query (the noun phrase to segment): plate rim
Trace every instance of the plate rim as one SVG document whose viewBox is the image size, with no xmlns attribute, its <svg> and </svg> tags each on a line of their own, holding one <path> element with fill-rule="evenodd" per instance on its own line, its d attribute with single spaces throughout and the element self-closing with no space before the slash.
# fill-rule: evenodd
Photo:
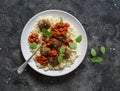
<svg viewBox="0 0 120 91">
<path fill-rule="evenodd" d="M 53 11 L 56 12 L 61 12 L 66 14 L 70 16 L 76 20 L 80 25 L 82 31 L 84 32 L 86 40 L 86 47 L 85 54 L 81 60 L 82 60 L 80 64 L 73 69 L 63 74 L 54 75 L 50 75 L 42 73 L 34 69 L 35 68 L 28 63 L 29 66 L 35 71 L 43 75 L 47 76 L 56 77 L 66 75 L 70 73 L 76 69 L 76 68 L 80 66 L 80 65 L 83 61 L 86 55 L 88 47 L 88 43 L 87 34 L 83 26 L 79 20 L 74 16 L 72 14 L 62 10 L 55 9 L 51 9 L 49 10 L 45 10 L 37 13 L 30 18 L 24 26 L 24 28 L 22 30 L 20 42 L 20 46 L 22 54 L 26 62 L 26 59 L 22 49 L 22 42 L 21 44 L 22 40 L 23 33 L 25 30 L 25 29 L 32 20 L 33 19 L 40 14 Z"/>
</svg>

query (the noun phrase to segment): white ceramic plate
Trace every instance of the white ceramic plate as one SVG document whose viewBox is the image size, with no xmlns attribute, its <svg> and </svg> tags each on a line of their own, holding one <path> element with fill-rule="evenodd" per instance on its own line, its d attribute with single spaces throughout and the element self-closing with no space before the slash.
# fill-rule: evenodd
<svg viewBox="0 0 120 91">
<path fill-rule="evenodd" d="M 48 10 L 41 12 L 32 17 L 27 23 L 24 28 L 21 36 L 21 48 L 23 55 L 26 61 L 32 54 L 29 49 L 28 42 L 28 37 L 30 33 L 31 32 L 33 27 L 37 22 L 39 18 L 39 17 L 50 16 L 57 18 L 61 17 L 63 18 L 65 22 L 67 22 L 72 26 L 74 26 L 74 30 L 75 30 L 77 35 L 75 36 L 82 35 L 82 40 L 78 45 L 78 46 L 77 50 L 80 55 L 75 61 L 74 64 L 70 65 L 72 66 L 68 68 L 66 66 L 63 70 L 51 71 L 44 71 L 43 69 L 39 69 L 36 65 L 34 60 L 32 59 L 29 63 L 29 64 L 33 69 L 39 73 L 49 76 L 59 76 L 67 74 L 71 72 L 78 67 L 83 60 L 85 56 L 87 49 L 87 38 L 86 33 L 82 25 L 75 17 L 68 13 L 64 11 L 58 10 Z"/>
</svg>

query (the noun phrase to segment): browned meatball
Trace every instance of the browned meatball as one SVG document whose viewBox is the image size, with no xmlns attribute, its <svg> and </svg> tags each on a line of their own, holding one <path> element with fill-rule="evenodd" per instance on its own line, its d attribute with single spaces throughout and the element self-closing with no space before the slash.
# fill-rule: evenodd
<svg viewBox="0 0 120 91">
<path fill-rule="evenodd" d="M 57 48 L 61 47 L 62 44 L 61 41 L 60 41 L 56 39 L 51 43 L 50 48 L 53 49 L 59 49 Z"/>
<path fill-rule="evenodd" d="M 45 19 L 42 19 L 44 20 L 40 20 L 38 23 L 38 27 L 39 25 L 40 30 L 42 30 L 42 28 L 46 28 L 46 29 L 50 28 L 51 25 L 50 24 L 49 20 Z"/>
<path fill-rule="evenodd" d="M 50 65 L 54 67 L 58 65 L 59 64 L 58 61 L 57 56 L 53 57 L 49 57 L 49 59 L 48 57 Z"/>
<path fill-rule="evenodd" d="M 49 55 L 48 54 L 48 51 L 50 51 L 50 48 L 46 47 L 48 46 L 42 45 L 40 49 L 40 53 L 45 56 Z"/>
<path fill-rule="evenodd" d="M 64 58 L 67 59 L 70 57 L 70 53 L 71 53 L 70 49 L 67 49 L 66 47 L 64 54 Z"/>
<path fill-rule="evenodd" d="M 65 36 L 59 36 L 56 38 L 62 42 L 66 40 L 68 38 Z"/>
</svg>

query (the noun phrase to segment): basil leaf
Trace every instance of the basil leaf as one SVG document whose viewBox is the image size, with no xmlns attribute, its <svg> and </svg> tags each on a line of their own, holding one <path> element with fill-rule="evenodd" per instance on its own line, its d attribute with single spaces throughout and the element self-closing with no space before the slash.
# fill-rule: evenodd
<svg viewBox="0 0 120 91">
<path fill-rule="evenodd" d="M 62 45 L 59 52 L 58 61 L 60 64 L 63 60 L 63 58 L 64 54 L 63 54 L 65 51 L 64 45 L 63 47 Z"/>
<path fill-rule="evenodd" d="M 99 63 L 103 61 L 103 58 L 99 57 L 94 57 L 90 59 L 92 60 L 90 61 Z"/>
<path fill-rule="evenodd" d="M 63 19 L 64 18 L 60 17 L 60 23 L 63 23 Z"/>
<path fill-rule="evenodd" d="M 103 54 L 105 54 L 106 50 L 104 46 L 101 46 L 100 48 L 100 52 Z"/>
<path fill-rule="evenodd" d="M 80 43 L 82 39 L 82 35 L 79 35 L 76 39 L 75 38 L 76 42 Z"/>
<path fill-rule="evenodd" d="M 61 55 L 62 54 L 66 51 L 65 50 L 64 46 L 61 46 L 60 51 Z"/>
<path fill-rule="evenodd" d="M 48 35 L 49 35 L 50 38 L 52 35 L 52 31 L 50 31 Z"/>
<path fill-rule="evenodd" d="M 64 56 L 64 54 L 59 54 L 60 56 Z"/>
<path fill-rule="evenodd" d="M 44 31 L 48 31 L 47 30 L 46 28 L 42 28 L 42 32 Z"/>
<path fill-rule="evenodd" d="M 42 32 L 44 36 L 48 36 L 49 35 L 49 31 L 47 29 L 43 28 L 42 31 Z"/>
<path fill-rule="evenodd" d="M 49 36 L 46 36 L 46 41 L 50 40 L 49 39 Z"/>
<path fill-rule="evenodd" d="M 36 42 L 34 42 L 30 44 L 30 49 L 36 49 L 38 45 Z"/>
<path fill-rule="evenodd" d="M 91 50 L 91 54 L 92 56 L 96 56 L 96 51 L 93 47 Z"/>
<path fill-rule="evenodd" d="M 46 41 L 48 41 L 52 35 L 52 31 L 49 32 L 47 29 L 43 28 L 42 31 L 43 35 L 46 36 Z"/>
<path fill-rule="evenodd" d="M 63 60 L 63 57 L 64 56 L 60 55 L 58 57 L 58 61 L 60 64 Z"/>
<path fill-rule="evenodd" d="M 77 44 L 74 42 L 69 42 L 69 47 L 72 49 L 76 49 L 77 48 Z"/>
</svg>

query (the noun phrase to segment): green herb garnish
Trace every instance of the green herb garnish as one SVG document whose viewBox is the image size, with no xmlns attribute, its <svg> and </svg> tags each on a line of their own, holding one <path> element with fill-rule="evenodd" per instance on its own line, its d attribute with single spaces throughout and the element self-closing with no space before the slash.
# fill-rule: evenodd
<svg viewBox="0 0 120 91">
<path fill-rule="evenodd" d="M 103 54 L 105 54 L 106 50 L 104 46 L 101 46 L 100 48 L 100 52 Z"/>
<path fill-rule="evenodd" d="M 64 46 L 61 46 L 60 50 L 60 54 L 62 54 L 66 51 L 65 50 Z"/>
<path fill-rule="evenodd" d="M 63 58 L 65 50 L 64 46 L 61 46 L 60 50 L 59 51 L 58 61 L 60 64 L 63 60 Z"/>
<path fill-rule="evenodd" d="M 91 58 L 91 61 L 95 63 L 95 62 L 98 63 L 102 62 L 103 60 L 103 58 L 99 57 L 95 57 Z"/>
<path fill-rule="evenodd" d="M 46 36 L 46 41 L 48 41 L 52 35 L 52 34 L 51 30 L 50 33 L 47 29 L 43 28 L 42 31 L 43 35 Z"/>
<path fill-rule="evenodd" d="M 63 23 L 63 19 L 64 18 L 60 17 L 60 23 Z"/>
<path fill-rule="evenodd" d="M 77 44 L 74 42 L 69 42 L 69 47 L 72 49 L 76 49 L 77 48 Z"/>
<path fill-rule="evenodd" d="M 76 42 L 80 43 L 82 39 L 82 35 L 79 35 L 76 39 L 75 38 Z"/>
<path fill-rule="evenodd" d="M 30 49 L 36 49 L 38 45 L 36 42 L 34 42 L 30 44 Z"/>
<path fill-rule="evenodd" d="M 63 60 L 63 55 L 61 54 L 60 53 L 58 57 L 58 61 L 60 64 Z"/>
<path fill-rule="evenodd" d="M 91 50 L 91 54 L 92 56 L 96 56 L 96 51 L 93 47 Z"/>
</svg>

